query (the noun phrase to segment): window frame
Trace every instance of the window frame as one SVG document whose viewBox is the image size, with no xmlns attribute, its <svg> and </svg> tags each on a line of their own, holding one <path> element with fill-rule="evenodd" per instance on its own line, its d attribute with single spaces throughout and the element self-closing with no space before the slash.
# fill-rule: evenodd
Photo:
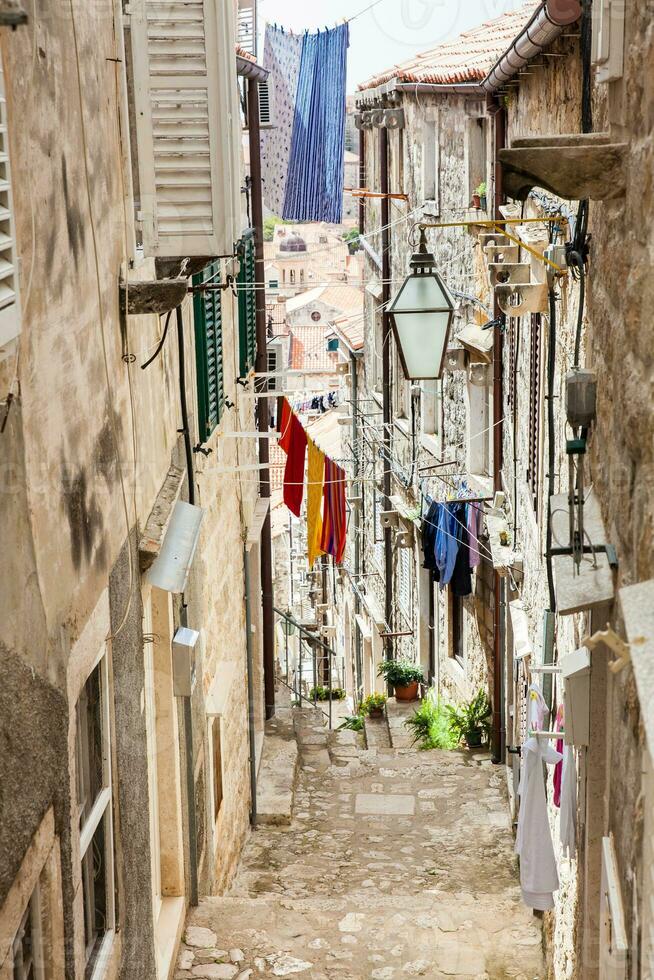
<svg viewBox="0 0 654 980">
<path fill-rule="evenodd" d="M 30 980 L 30 969 L 33 980 L 46 980 L 44 956 L 40 884 L 38 880 L 29 898 L 18 929 L 12 942 L 11 952 L 12 958 L 12 977 L 16 980 Z M 23 943 L 27 931 L 28 923 L 31 940 L 31 957 L 25 964 Z"/>
<path fill-rule="evenodd" d="M 440 210 L 440 113 L 438 108 L 423 121 L 422 134 L 421 181 L 423 204 L 428 213 L 438 217 Z"/>
<path fill-rule="evenodd" d="M 257 350 L 256 323 L 256 268 L 255 241 L 253 229 L 248 229 L 243 235 L 239 244 L 238 252 L 240 260 L 240 267 L 238 279 L 239 354 L 239 377 L 244 379 L 255 366 Z"/>
<path fill-rule="evenodd" d="M 450 589 L 450 622 L 451 658 L 454 660 L 463 668 L 465 663 L 465 635 L 464 602 L 462 597 L 455 595 Z"/>
<path fill-rule="evenodd" d="M 198 434 L 200 443 L 206 442 L 221 421 L 225 398 L 224 358 L 222 311 L 222 289 L 212 289 L 205 292 L 195 291 L 193 297 L 196 358 L 196 374 L 198 413 Z M 213 260 L 201 272 L 193 276 L 193 285 L 198 286 L 210 282 L 215 285 L 220 284 L 222 273 L 220 260 Z M 216 364 L 216 398 L 212 398 L 209 382 L 209 356 L 211 352 L 215 358 Z M 207 334 L 207 309 L 212 307 L 214 322 L 212 341 Z"/>
<path fill-rule="evenodd" d="M 93 803 L 84 823 L 79 825 L 79 857 L 82 885 L 85 877 L 85 859 L 97 831 L 104 824 L 106 926 L 104 934 L 98 936 L 92 944 L 86 944 L 86 927 L 87 917 L 90 913 L 88 893 L 82 888 L 85 929 L 85 977 L 92 978 L 101 976 L 106 966 L 115 935 L 116 928 L 113 811 L 113 791 L 111 757 L 111 726 L 107 650 L 103 648 L 91 669 L 79 693 L 76 705 L 76 766 L 80 765 L 81 757 L 79 748 L 81 733 L 80 701 L 95 670 L 99 670 L 102 771 L 102 788 Z M 76 774 L 76 793 L 78 792 L 80 775 L 79 770 Z"/>
</svg>

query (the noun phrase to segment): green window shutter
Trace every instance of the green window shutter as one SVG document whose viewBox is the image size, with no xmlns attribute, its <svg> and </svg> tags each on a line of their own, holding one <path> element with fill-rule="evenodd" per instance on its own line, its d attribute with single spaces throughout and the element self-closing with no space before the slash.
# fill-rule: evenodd
<svg viewBox="0 0 654 980">
<path fill-rule="evenodd" d="M 222 291 L 215 289 L 194 293 L 194 310 L 199 437 L 201 442 L 206 442 L 220 420 L 224 401 L 224 380 L 222 314 Z M 220 261 L 216 260 L 208 265 L 199 273 L 193 277 L 193 285 L 197 286 L 203 283 L 220 284 Z"/>
<path fill-rule="evenodd" d="M 256 279 L 254 234 L 251 228 L 242 237 L 239 249 L 239 253 L 241 265 L 238 282 L 239 336 L 239 376 L 244 378 L 255 365 L 256 351 Z"/>
</svg>

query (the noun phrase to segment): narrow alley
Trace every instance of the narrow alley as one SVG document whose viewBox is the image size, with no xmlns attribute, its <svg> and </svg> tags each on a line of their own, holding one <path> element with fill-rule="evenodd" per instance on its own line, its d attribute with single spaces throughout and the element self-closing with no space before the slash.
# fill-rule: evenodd
<svg viewBox="0 0 654 980">
<path fill-rule="evenodd" d="M 398 708 L 390 701 L 389 720 L 367 723 L 371 747 L 366 749 L 363 734 L 347 731 L 328 732 L 317 709 L 292 709 L 300 762 L 291 826 L 261 826 L 248 840 L 235 882 L 227 896 L 204 899 L 190 917 L 175 978 L 275 978 L 299 973 L 313 980 L 391 980 L 407 976 L 477 978 L 513 977 L 528 980 L 543 976 L 540 921 L 522 905 L 507 809 L 505 777 L 484 752 L 419 752 L 412 749 L 402 724 L 392 724 Z"/>
</svg>

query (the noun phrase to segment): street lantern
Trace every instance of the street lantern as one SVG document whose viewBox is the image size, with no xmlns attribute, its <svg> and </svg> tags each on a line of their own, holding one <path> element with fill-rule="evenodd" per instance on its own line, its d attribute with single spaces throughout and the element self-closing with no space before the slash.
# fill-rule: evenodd
<svg viewBox="0 0 654 980">
<path fill-rule="evenodd" d="M 427 249 L 425 229 L 421 228 L 419 251 L 412 256 L 410 264 L 411 271 L 389 308 L 394 335 L 406 377 L 411 380 L 422 380 L 437 379 L 441 377 L 455 306 L 452 295 L 435 268 L 435 258 Z"/>
</svg>

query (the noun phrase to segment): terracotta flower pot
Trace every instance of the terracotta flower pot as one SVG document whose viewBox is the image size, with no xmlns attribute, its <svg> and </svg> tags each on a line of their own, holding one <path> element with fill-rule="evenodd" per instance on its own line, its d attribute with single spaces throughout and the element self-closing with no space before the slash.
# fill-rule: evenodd
<svg viewBox="0 0 654 980">
<path fill-rule="evenodd" d="M 369 712 L 369 717 L 372 719 L 380 719 L 384 717 L 384 709 L 380 707 L 381 708 L 371 708 Z"/>
<path fill-rule="evenodd" d="M 415 681 L 405 686 L 395 686 L 395 696 L 398 701 L 415 701 L 418 697 L 419 682 Z"/>
<path fill-rule="evenodd" d="M 481 200 L 479 195 L 477 194 L 473 194 L 472 199 L 472 207 L 476 209 L 479 209 L 481 205 Z"/>
</svg>

